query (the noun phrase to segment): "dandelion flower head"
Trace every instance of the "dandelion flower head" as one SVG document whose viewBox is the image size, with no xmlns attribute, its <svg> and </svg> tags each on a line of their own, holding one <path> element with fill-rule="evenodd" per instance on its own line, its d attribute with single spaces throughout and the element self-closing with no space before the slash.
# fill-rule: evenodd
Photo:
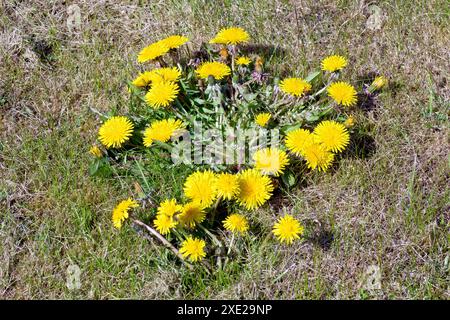
<svg viewBox="0 0 450 320">
<path fill-rule="evenodd" d="M 128 200 L 124 200 L 119 203 L 114 209 L 112 215 L 113 226 L 119 229 L 122 227 L 123 221 L 127 219 L 129 216 L 129 210 L 133 208 L 138 207 L 138 203 L 130 198 L 126 199 Z"/>
<path fill-rule="evenodd" d="M 279 219 L 275 224 L 273 228 L 273 233 L 282 244 L 284 242 L 288 244 L 292 244 L 294 240 L 300 239 L 300 236 L 304 233 L 304 228 L 297 219 L 290 215 L 286 214 L 286 215 Z"/>
<path fill-rule="evenodd" d="M 274 187 L 271 180 L 268 176 L 262 175 L 258 169 L 247 169 L 239 173 L 239 183 L 240 191 L 237 196 L 237 200 L 240 205 L 243 206 L 249 210 L 253 210 L 259 207 L 265 203 L 271 197 Z"/>
<path fill-rule="evenodd" d="M 213 76 L 212 77 L 217 80 L 220 80 L 227 76 L 231 74 L 231 69 L 225 64 L 221 62 L 215 62 L 205 62 L 198 67 L 195 72 L 196 72 L 199 77 L 203 79 L 208 79 L 209 76 Z"/>
<path fill-rule="evenodd" d="M 224 198 L 222 199 L 230 200 L 234 198 L 239 192 L 239 181 L 238 176 L 233 174 L 227 173 L 221 173 L 217 175 L 216 182 L 217 196 Z"/>
<path fill-rule="evenodd" d="M 181 247 L 178 251 L 182 254 L 183 258 L 188 258 L 192 262 L 196 262 L 202 260 L 206 255 L 204 249 L 206 245 L 205 241 L 189 236 L 186 240 L 182 242 Z"/>
<path fill-rule="evenodd" d="M 326 71 L 333 72 L 343 69 L 347 64 L 347 60 L 342 56 L 336 55 L 331 55 L 333 56 L 329 56 L 322 60 L 321 64 L 322 68 L 322 70 Z"/>
<path fill-rule="evenodd" d="M 206 170 L 204 171 L 197 171 L 188 176 L 185 182 L 184 187 L 184 193 L 186 197 L 192 200 L 197 201 L 204 206 L 207 207 L 211 206 L 217 196 L 216 181 L 217 178 L 215 173 L 210 170 Z"/>
<path fill-rule="evenodd" d="M 286 152 L 277 148 L 265 148 L 255 152 L 253 156 L 253 160 L 255 161 L 255 168 L 259 170 L 264 174 L 278 176 L 284 172 L 285 167 L 289 164 L 289 160 Z"/>
<path fill-rule="evenodd" d="M 133 123 L 125 116 L 114 116 L 109 119 L 103 123 L 99 130 L 99 140 L 105 147 L 110 148 L 120 148 L 123 144 L 129 140 L 132 134 L 134 127 Z"/>
<path fill-rule="evenodd" d="M 183 125 L 181 121 L 177 119 L 177 120 L 170 118 L 171 119 L 166 119 L 155 121 L 147 128 L 144 132 L 143 142 L 144 146 L 148 147 L 152 145 L 153 141 L 167 142 L 172 137 L 177 134 L 183 129 Z"/>
<path fill-rule="evenodd" d="M 224 228 L 234 233 L 239 233 L 244 234 L 249 228 L 248 220 L 242 215 L 240 214 L 230 214 L 223 222 Z"/>
<path fill-rule="evenodd" d="M 157 82 L 153 83 L 150 89 L 145 96 L 146 101 L 152 108 L 156 109 L 169 106 L 171 102 L 175 100 L 179 92 L 179 87 L 177 83 L 171 82 Z"/>
<path fill-rule="evenodd" d="M 260 126 L 263 127 L 265 127 L 271 118 L 271 114 L 269 113 L 259 113 L 255 118 L 255 123 Z"/>
<path fill-rule="evenodd" d="M 232 28 L 228 28 L 220 30 L 215 37 L 211 40 L 210 39 L 210 43 L 215 44 L 236 45 L 242 43 L 248 42 L 250 38 L 249 34 L 243 29 L 239 27 L 230 27 Z"/>
<path fill-rule="evenodd" d="M 343 151 L 349 143 L 350 139 L 350 136 L 346 127 L 342 124 L 338 122 L 330 120 L 325 120 L 317 125 L 313 132 L 315 141 L 322 144 L 327 150 L 337 153 Z"/>
<path fill-rule="evenodd" d="M 357 92 L 353 86 L 345 82 L 336 82 L 332 84 L 327 88 L 328 95 L 332 98 L 339 104 L 344 105 L 342 106 L 349 107 L 355 105 L 357 101 Z"/>
<path fill-rule="evenodd" d="M 287 79 L 283 79 L 280 83 L 280 88 L 283 92 L 296 97 L 300 97 L 311 90 L 311 86 L 306 80 L 299 78 L 285 78 Z"/>
<path fill-rule="evenodd" d="M 206 214 L 204 210 L 204 207 L 197 201 L 191 201 L 183 206 L 181 210 L 181 212 L 178 216 L 178 218 L 182 225 L 189 228 L 194 228 L 196 224 L 198 224 L 204 221 Z"/>
</svg>

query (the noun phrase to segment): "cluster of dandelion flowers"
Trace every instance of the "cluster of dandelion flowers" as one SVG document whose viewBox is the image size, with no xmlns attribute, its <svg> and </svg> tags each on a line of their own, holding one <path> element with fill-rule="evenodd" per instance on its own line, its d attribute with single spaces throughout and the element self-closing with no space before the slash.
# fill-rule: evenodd
<svg viewBox="0 0 450 320">
<path fill-rule="evenodd" d="M 182 206 L 178 204 L 177 203 L 176 199 L 166 199 L 161 203 L 157 209 L 157 214 L 160 215 L 165 215 L 171 217 L 173 217 L 176 213 L 181 211 L 182 210 Z"/>
<path fill-rule="evenodd" d="M 236 64 L 240 66 L 246 66 L 250 64 L 251 63 L 251 59 L 250 58 L 245 56 L 241 56 L 236 59 Z"/>
<path fill-rule="evenodd" d="M 322 60 L 321 65 L 323 71 L 334 72 L 343 69 L 347 64 L 347 60 L 342 56 L 336 55 L 332 55 Z"/>
<path fill-rule="evenodd" d="M 255 161 L 255 168 L 259 170 L 264 174 L 278 176 L 284 172 L 285 167 L 289 164 L 289 160 L 286 152 L 277 148 L 265 148 L 255 152 L 253 156 L 253 160 Z"/>
<path fill-rule="evenodd" d="M 138 55 L 138 61 L 139 63 L 143 63 L 149 61 L 154 60 L 166 54 L 170 49 L 164 42 L 160 41 L 153 43 L 141 50 L 139 54 Z"/>
<path fill-rule="evenodd" d="M 205 207 L 209 207 L 213 203 L 216 198 L 217 194 L 216 183 L 216 175 L 210 169 L 205 171 L 197 171 L 191 174 L 186 180 L 184 186 L 184 193 L 188 199 L 197 201 Z"/>
<path fill-rule="evenodd" d="M 148 72 L 148 76 L 149 80 L 153 83 L 166 82 L 176 82 L 180 79 L 181 75 L 181 70 L 177 67 L 165 67 L 161 68 L 153 69 L 152 71 Z"/>
<path fill-rule="evenodd" d="M 128 200 L 124 200 L 119 203 L 114 209 L 112 215 L 113 226 L 119 229 L 122 227 L 123 221 L 129 217 L 129 210 L 133 208 L 138 207 L 138 203 L 130 198 L 126 199 Z"/>
<path fill-rule="evenodd" d="M 170 118 L 171 119 L 166 119 L 155 121 L 144 131 L 143 142 L 144 146 L 149 147 L 152 145 L 153 141 L 167 142 L 172 137 L 178 134 L 184 127 L 181 121 L 177 119 L 177 120 Z"/>
<path fill-rule="evenodd" d="M 345 82 L 337 82 L 330 85 L 327 89 L 328 95 L 338 103 L 344 106 L 349 107 L 355 105 L 357 101 L 357 92 L 353 86 Z"/>
<path fill-rule="evenodd" d="M 294 240 L 300 239 L 300 237 L 304 231 L 303 227 L 297 219 L 290 215 L 286 214 L 286 215 L 279 219 L 275 224 L 272 231 L 273 233 L 281 243 L 285 242 L 287 244 L 292 244 Z"/>
<path fill-rule="evenodd" d="M 228 28 L 220 30 L 217 34 L 209 43 L 213 44 L 236 45 L 242 43 L 248 42 L 250 38 L 249 34 L 243 29 L 239 27 L 230 27 L 232 28 Z"/>
<path fill-rule="evenodd" d="M 173 35 L 159 41 L 170 49 L 176 49 L 188 42 L 189 40 L 187 37 L 179 35 Z"/>
<path fill-rule="evenodd" d="M 204 221 L 206 214 L 204 210 L 204 206 L 199 203 L 201 202 L 197 201 L 191 201 L 183 206 L 181 210 L 181 212 L 178 216 L 178 218 L 182 225 L 189 228 L 194 228 L 196 224 L 198 224 Z"/>
<path fill-rule="evenodd" d="M 223 225 L 225 229 L 230 231 L 233 233 L 238 233 L 243 234 L 247 232 L 249 228 L 248 220 L 242 215 L 240 214 L 231 214 L 223 221 Z"/>
<path fill-rule="evenodd" d="M 220 80 L 227 76 L 231 74 L 231 70 L 226 64 L 219 62 L 206 62 L 202 64 L 195 71 L 198 76 L 203 79 L 208 79 L 210 76 L 217 80 Z"/>
<path fill-rule="evenodd" d="M 188 258 L 192 262 L 196 262 L 202 260 L 206 255 L 204 249 L 206 245 L 205 241 L 200 239 L 194 238 L 192 236 L 188 236 L 181 244 L 181 248 L 179 250 L 184 259 Z"/>
<path fill-rule="evenodd" d="M 221 173 L 217 175 L 216 180 L 216 184 L 217 196 L 222 198 L 226 200 L 230 200 L 234 198 L 239 192 L 239 180 L 237 175 L 226 173 Z"/>
<path fill-rule="evenodd" d="M 97 158 L 101 158 L 103 154 L 102 153 L 102 152 L 98 146 L 97 145 L 93 145 L 89 150 L 89 153 L 95 157 Z"/>
<path fill-rule="evenodd" d="M 179 86 L 174 82 L 155 82 L 145 96 L 146 101 L 152 108 L 156 109 L 169 106 L 171 102 L 175 100 L 179 92 Z"/>
<path fill-rule="evenodd" d="M 271 180 L 268 176 L 262 175 L 260 171 L 256 169 L 248 169 L 239 173 L 239 185 L 240 191 L 236 198 L 239 204 L 243 206 L 249 210 L 253 210 L 259 207 L 265 203 L 271 197 L 274 187 Z"/>
<path fill-rule="evenodd" d="M 285 139 L 285 143 L 287 148 L 293 153 L 298 156 L 302 156 L 304 154 L 305 148 L 305 147 L 313 142 L 313 136 L 310 131 L 309 131 L 305 129 L 295 129 L 295 130 L 288 132 Z"/>
<path fill-rule="evenodd" d="M 110 148 L 120 148 L 123 144 L 129 140 L 132 134 L 134 127 L 133 123 L 125 116 L 114 116 L 109 119 L 103 123 L 99 130 L 99 140 L 105 147 Z"/>
<path fill-rule="evenodd" d="M 327 150 L 334 152 L 340 152 L 344 150 L 349 143 L 350 139 L 350 136 L 346 127 L 342 124 L 331 120 L 327 120 L 323 121 L 317 125 L 313 132 L 315 141 L 322 144 Z"/>
<path fill-rule="evenodd" d="M 158 214 L 154 220 L 153 222 L 156 229 L 160 234 L 165 235 L 169 233 L 171 229 L 175 228 L 176 227 L 178 223 L 174 218 L 174 217 L 161 214 Z"/>
<path fill-rule="evenodd" d="M 255 123 L 260 126 L 263 127 L 265 127 L 271 118 L 271 114 L 269 113 L 259 113 L 255 118 Z"/>
<path fill-rule="evenodd" d="M 311 90 L 311 86 L 306 80 L 299 78 L 286 78 L 280 82 L 280 88 L 283 92 L 296 97 L 300 97 Z"/>
<path fill-rule="evenodd" d="M 333 161 L 335 155 L 331 152 L 326 149 L 324 145 L 317 143 L 312 143 L 305 145 L 304 150 L 302 156 L 306 161 L 308 168 L 313 169 L 311 170 L 317 169 L 325 172 L 329 168 Z"/>
</svg>

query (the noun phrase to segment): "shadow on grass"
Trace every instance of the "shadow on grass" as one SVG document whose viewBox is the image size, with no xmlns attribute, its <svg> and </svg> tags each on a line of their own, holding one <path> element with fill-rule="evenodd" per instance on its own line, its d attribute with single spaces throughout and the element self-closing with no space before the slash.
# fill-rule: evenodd
<svg viewBox="0 0 450 320">
<path fill-rule="evenodd" d="M 349 146 L 342 154 L 341 157 L 348 159 L 366 159 L 370 158 L 375 154 L 376 150 L 376 143 L 373 137 L 365 133 L 356 132 L 351 135 Z"/>
<path fill-rule="evenodd" d="M 330 249 L 332 244 L 334 240 L 334 234 L 330 227 L 326 226 L 323 222 L 317 221 L 307 220 L 309 221 L 304 222 L 306 229 L 308 232 L 305 237 L 306 241 L 310 242 L 315 245 L 326 251 Z"/>
</svg>

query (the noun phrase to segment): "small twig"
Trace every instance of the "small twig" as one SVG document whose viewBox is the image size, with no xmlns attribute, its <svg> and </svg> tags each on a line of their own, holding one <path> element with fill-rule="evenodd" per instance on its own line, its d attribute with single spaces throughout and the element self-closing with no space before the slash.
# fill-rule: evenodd
<svg viewBox="0 0 450 320">
<path fill-rule="evenodd" d="M 133 222 L 138 225 L 142 227 L 143 227 L 155 237 L 165 246 L 171 250 L 191 271 L 193 267 L 187 262 L 179 252 L 168 240 L 155 230 L 146 224 L 139 220 L 133 218 Z"/>
</svg>

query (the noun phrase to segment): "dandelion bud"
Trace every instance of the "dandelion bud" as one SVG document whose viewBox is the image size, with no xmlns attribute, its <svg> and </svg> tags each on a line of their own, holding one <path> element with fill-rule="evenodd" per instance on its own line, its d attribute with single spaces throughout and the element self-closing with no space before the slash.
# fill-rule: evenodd
<svg viewBox="0 0 450 320">
<path fill-rule="evenodd" d="M 381 88 L 387 84 L 387 79 L 383 76 L 379 76 L 375 78 L 371 85 L 373 87 L 376 89 L 380 89 Z"/>
<path fill-rule="evenodd" d="M 263 60 L 262 58 L 258 56 L 256 59 L 255 64 L 255 71 L 259 73 L 262 73 L 263 69 L 262 70 L 263 64 Z"/>
<path fill-rule="evenodd" d="M 102 156 L 102 152 L 98 146 L 94 145 L 90 148 L 89 153 L 92 155 L 98 158 L 101 158 Z"/>
<path fill-rule="evenodd" d="M 349 116 L 344 123 L 345 127 L 350 128 L 354 126 L 356 121 L 355 120 L 353 116 Z"/>
<path fill-rule="evenodd" d="M 228 58 L 229 54 L 227 48 L 223 47 L 225 48 L 221 48 L 219 52 L 220 57 L 220 61 L 222 62 L 226 62 Z"/>
</svg>

